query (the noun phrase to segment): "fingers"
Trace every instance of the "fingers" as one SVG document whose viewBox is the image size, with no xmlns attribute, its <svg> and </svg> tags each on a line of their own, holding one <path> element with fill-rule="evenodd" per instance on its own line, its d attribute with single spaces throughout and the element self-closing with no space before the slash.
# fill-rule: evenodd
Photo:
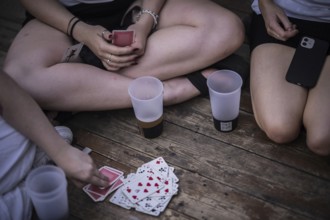
<svg viewBox="0 0 330 220">
<path fill-rule="evenodd" d="M 107 59 L 105 59 L 102 61 L 105 68 L 109 70 L 114 71 L 118 70 L 122 68 L 137 64 L 137 56 L 135 55 L 124 56 L 120 56 L 112 54 L 109 54 Z"/>
<path fill-rule="evenodd" d="M 298 33 L 298 29 L 297 29 L 295 24 L 292 24 L 286 16 L 284 16 L 278 15 L 277 18 L 272 20 L 267 26 L 267 31 L 269 35 L 279 40 L 285 41 L 294 36 Z"/>
<path fill-rule="evenodd" d="M 104 43 L 101 43 L 100 48 L 99 58 L 100 58 L 105 68 L 110 71 L 116 71 L 122 68 L 137 64 L 137 57 L 139 56 L 136 52 L 135 54 L 136 49 L 133 49 L 135 48 L 129 46 L 125 47 L 119 47 L 111 44 L 112 37 L 112 33 L 106 29 L 104 29 L 99 36 L 104 40 Z"/>
<path fill-rule="evenodd" d="M 109 179 L 101 173 L 99 171 L 96 167 L 93 166 L 93 169 L 89 172 L 85 172 L 85 177 L 81 176 L 73 177 L 71 177 L 71 180 L 74 184 L 76 186 L 79 188 L 81 188 L 89 184 L 95 185 L 101 187 L 108 187 L 109 185 Z"/>
</svg>

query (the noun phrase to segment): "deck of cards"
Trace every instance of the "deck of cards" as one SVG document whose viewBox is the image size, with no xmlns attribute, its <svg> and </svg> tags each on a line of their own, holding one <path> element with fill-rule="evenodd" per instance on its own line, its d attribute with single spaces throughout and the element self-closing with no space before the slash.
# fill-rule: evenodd
<svg viewBox="0 0 330 220">
<path fill-rule="evenodd" d="M 129 173 L 125 179 L 123 175 L 123 172 L 108 166 L 104 166 L 99 169 L 101 173 L 108 177 L 110 182 L 110 187 L 102 188 L 89 184 L 83 187 L 83 191 L 95 202 L 100 202 L 105 200 L 108 195 L 115 191 L 114 195 L 110 198 L 110 202 L 126 209 L 134 208 L 137 211 L 152 215 L 157 216 L 164 211 L 173 196 L 177 194 L 178 190 L 178 182 L 179 180 L 174 173 L 174 168 L 169 166 L 161 156 L 145 164 L 138 168 L 136 173 Z"/>
<path fill-rule="evenodd" d="M 122 179 L 124 183 L 114 194 L 110 199 L 110 202 L 127 209 L 133 208 L 137 211 L 150 215 L 157 216 L 164 211 L 173 196 L 177 194 L 178 190 L 178 179 L 174 173 L 174 168 L 169 166 L 161 156 L 145 164 L 138 168 L 136 173 L 128 174 L 126 178 Z"/>
<path fill-rule="evenodd" d="M 99 170 L 103 175 L 107 176 L 110 182 L 110 186 L 105 188 L 101 188 L 97 186 L 89 184 L 84 187 L 83 186 L 83 191 L 96 202 L 100 202 L 105 200 L 105 199 L 109 194 L 117 189 L 121 186 L 123 185 L 123 172 L 108 166 L 104 166 L 99 169 Z"/>
</svg>

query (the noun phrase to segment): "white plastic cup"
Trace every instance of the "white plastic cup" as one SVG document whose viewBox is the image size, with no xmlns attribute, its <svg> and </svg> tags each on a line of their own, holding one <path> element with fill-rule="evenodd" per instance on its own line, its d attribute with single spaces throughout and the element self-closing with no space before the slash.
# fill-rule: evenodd
<svg viewBox="0 0 330 220">
<path fill-rule="evenodd" d="M 148 76 L 144 76 L 136 79 L 132 81 L 128 89 L 129 94 L 131 98 L 132 103 L 135 115 L 137 119 L 140 132 L 144 137 L 149 138 L 153 138 L 157 137 L 162 134 L 163 128 L 163 86 L 162 82 L 158 79 L 154 77 Z"/>
<path fill-rule="evenodd" d="M 213 118 L 215 128 L 222 132 L 228 132 L 233 131 L 237 126 L 239 113 L 241 90 L 242 84 L 243 82 L 241 76 L 237 73 L 233 71 L 229 70 L 218 70 L 213 73 L 208 77 L 207 81 L 207 85 L 209 89 L 210 99 Z"/>
<path fill-rule="evenodd" d="M 27 192 L 31 199 L 37 214 L 40 220 L 59 220 L 68 219 L 69 215 L 69 211 L 67 189 L 67 181 L 64 172 L 59 168 L 55 166 L 49 165 L 44 165 L 46 166 L 41 166 L 31 171 L 28 176 L 26 180 L 26 186 Z"/>
</svg>

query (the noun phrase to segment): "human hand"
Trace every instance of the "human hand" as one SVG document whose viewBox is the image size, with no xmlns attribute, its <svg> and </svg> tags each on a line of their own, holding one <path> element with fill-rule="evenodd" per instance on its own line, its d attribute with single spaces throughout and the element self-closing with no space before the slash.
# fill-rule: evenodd
<svg viewBox="0 0 330 220">
<path fill-rule="evenodd" d="M 264 19 L 267 32 L 269 35 L 279 40 L 285 41 L 294 36 L 299 32 L 295 24 L 291 23 L 287 16 L 286 15 L 283 9 L 278 6 L 271 0 L 262 0 L 264 1 L 259 0 L 259 5 L 262 15 Z"/>
<path fill-rule="evenodd" d="M 69 145 L 67 147 L 63 147 L 58 153 L 54 161 L 57 165 L 63 169 L 66 175 L 77 187 L 81 188 L 86 185 L 90 183 L 97 186 L 102 187 L 106 187 L 110 184 L 108 178 L 99 172 L 96 166 L 89 155 L 84 153 L 76 148 Z"/>
<path fill-rule="evenodd" d="M 79 34 L 84 36 L 77 40 L 84 43 L 88 48 L 92 50 L 95 55 L 99 58 L 106 69 L 110 71 L 117 71 L 122 68 L 136 64 L 136 59 L 138 55 L 134 53 L 134 48 L 131 46 L 123 47 L 119 47 L 111 44 L 111 33 L 101 26 L 93 26 L 89 25 L 78 30 L 82 31 Z"/>
</svg>

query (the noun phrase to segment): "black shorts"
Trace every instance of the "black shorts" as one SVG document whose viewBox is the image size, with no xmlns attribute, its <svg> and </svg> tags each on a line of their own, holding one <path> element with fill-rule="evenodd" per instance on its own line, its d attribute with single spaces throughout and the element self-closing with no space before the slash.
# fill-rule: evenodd
<svg viewBox="0 0 330 220">
<path fill-rule="evenodd" d="M 296 48 L 302 36 L 308 36 L 313 37 L 327 41 L 330 43 L 330 23 L 318 22 L 302 20 L 301 19 L 289 18 L 292 23 L 296 24 L 299 31 L 299 33 L 295 36 L 286 41 L 281 41 L 276 39 L 269 35 L 268 35 L 262 15 L 257 15 L 253 12 L 251 24 L 249 32 L 250 50 L 252 52 L 254 48 L 261 44 L 268 43 L 275 43 L 289 46 L 290 47 Z M 330 47 L 327 53 L 330 55 Z"/>
<path fill-rule="evenodd" d="M 80 4 L 68 7 L 67 8 L 70 12 L 81 20 L 89 24 L 94 25 L 101 25 L 109 30 L 118 29 L 120 28 L 120 23 L 125 13 L 130 6 L 134 1 L 132 0 L 117 0 L 110 2 L 105 3 L 87 4 Z M 26 11 L 26 18 L 22 25 L 35 18 Z"/>
<path fill-rule="evenodd" d="M 117 0 L 110 2 L 105 3 L 87 4 L 80 4 L 73 6 L 67 8 L 70 12 L 78 18 L 86 23 L 93 25 L 100 25 L 110 31 L 117 29 L 126 29 L 132 22 L 131 13 L 128 14 L 123 24 L 121 24 L 123 17 L 130 6 L 133 4 L 134 0 Z M 105 69 L 101 61 L 88 47 L 84 45 L 79 55 L 83 63 L 95 66 L 102 69 Z M 22 25 L 35 18 L 30 14 L 26 12 L 26 18 Z M 76 40 L 72 39 L 73 44 L 79 43 Z"/>
</svg>

